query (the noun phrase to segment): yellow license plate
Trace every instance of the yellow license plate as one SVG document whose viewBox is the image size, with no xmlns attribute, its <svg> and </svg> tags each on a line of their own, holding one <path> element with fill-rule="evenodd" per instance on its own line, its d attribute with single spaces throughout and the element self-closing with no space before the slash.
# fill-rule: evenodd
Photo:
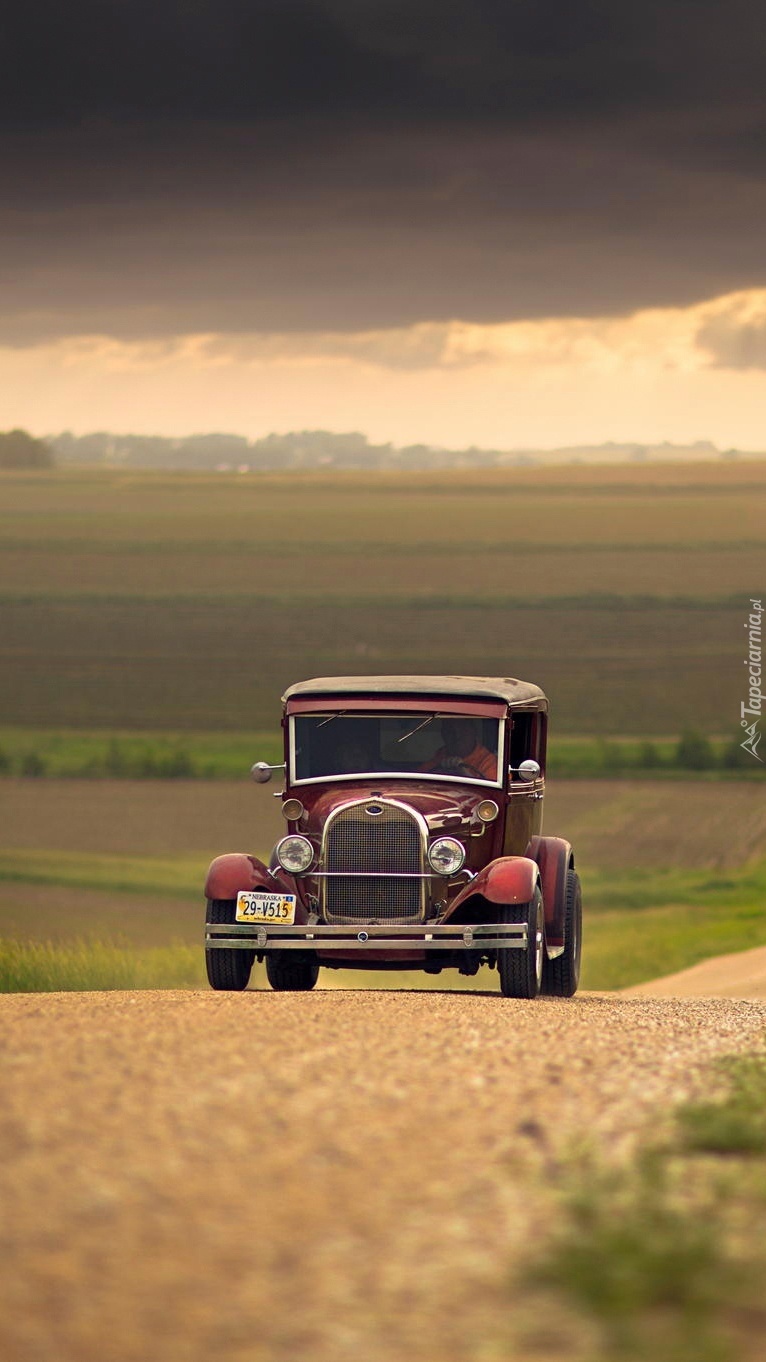
<svg viewBox="0 0 766 1362">
<path fill-rule="evenodd" d="M 296 896 L 262 891 L 242 891 L 238 894 L 236 908 L 236 922 L 270 922 L 285 925 L 293 924 L 295 919 Z"/>
</svg>

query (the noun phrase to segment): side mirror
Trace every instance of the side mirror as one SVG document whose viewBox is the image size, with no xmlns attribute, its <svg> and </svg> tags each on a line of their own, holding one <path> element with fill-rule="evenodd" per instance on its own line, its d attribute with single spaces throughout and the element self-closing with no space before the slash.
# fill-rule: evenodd
<svg viewBox="0 0 766 1362">
<path fill-rule="evenodd" d="M 268 783 L 271 779 L 272 771 L 285 769 L 285 763 L 273 765 L 261 761 L 255 763 L 251 768 L 250 774 L 252 779 L 257 783 Z"/>
<path fill-rule="evenodd" d="M 536 780 L 541 774 L 541 769 L 539 763 L 533 759 L 527 759 L 521 763 L 518 768 L 509 767 L 509 773 L 512 777 L 516 773 L 522 781 L 529 782 Z"/>
</svg>

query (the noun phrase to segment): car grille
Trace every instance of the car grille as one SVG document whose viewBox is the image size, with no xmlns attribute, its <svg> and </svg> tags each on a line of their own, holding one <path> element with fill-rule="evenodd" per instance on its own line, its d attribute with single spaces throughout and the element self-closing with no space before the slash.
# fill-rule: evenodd
<svg viewBox="0 0 766 1362">
<path fill-rule="evenodd" d="M 420 826 L 412 815 L 397 807 L 374 802 L 373 807 L 383 811 L 372 815 L 366 812 L 366 805 L 356 805 L 337 814 L 326 830 L 324 850 L 324 869 L 330 872 L 345 872 L 341 877 L 324 879 L 324 912 L 327 922 L 395 922 L 418 921 L 422 918 L 423 880 L 401 878 L 401 873 L 420 874 L 423 870 Z M 355 876 L 354 872 L 368 872 L 365 876 Z"/>
</svg>

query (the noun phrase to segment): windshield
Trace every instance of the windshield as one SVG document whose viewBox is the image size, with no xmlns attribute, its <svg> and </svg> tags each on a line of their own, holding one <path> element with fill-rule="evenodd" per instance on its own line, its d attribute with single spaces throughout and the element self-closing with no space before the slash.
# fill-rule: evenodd
<svg viewBox="0 0 766 1362">
<path fill-rule="evenodd" d="M 335 711 L 291 717 L 292 782 L 322 779 L 339 779 L 357 775 L 414 775 L 478 781 L 497 785 L 500 766 L 501 725 L 499 719 L 450 715 L 437 711 L 430 713 L 365 714 Z"/>
</svg>

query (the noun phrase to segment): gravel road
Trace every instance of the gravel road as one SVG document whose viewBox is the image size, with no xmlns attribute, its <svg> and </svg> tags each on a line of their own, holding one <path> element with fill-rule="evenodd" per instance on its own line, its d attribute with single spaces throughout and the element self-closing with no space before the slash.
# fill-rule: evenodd
<svg viewBox="0 0 766 1362">
<path fill-rule="evenodd" d="M 182 993 L 15 995 L 0 998 L 3 1102 L 0 1112 L 0 1356 L 7 1362 L 276 1362 L 310 1359 L 314 1362 L 478 1362 L 507 1356 L 502 1344 L 514 1306 L 508 1267 L 523 1260 L 551 1206 L 542 1190 L 575 1139 L 591 1138 L 611 1151 L 627 1150 L 641 1129 L 655 1129 L 672 1102 L 704 1086 L 704 1065 L 714 1054 L 752 1046 L 766 1024 L 766 1002 L 631 998 L 604 995 L 522 1003 L 484 994 L 327 991 L 305 995 Z"/>
</svg>

